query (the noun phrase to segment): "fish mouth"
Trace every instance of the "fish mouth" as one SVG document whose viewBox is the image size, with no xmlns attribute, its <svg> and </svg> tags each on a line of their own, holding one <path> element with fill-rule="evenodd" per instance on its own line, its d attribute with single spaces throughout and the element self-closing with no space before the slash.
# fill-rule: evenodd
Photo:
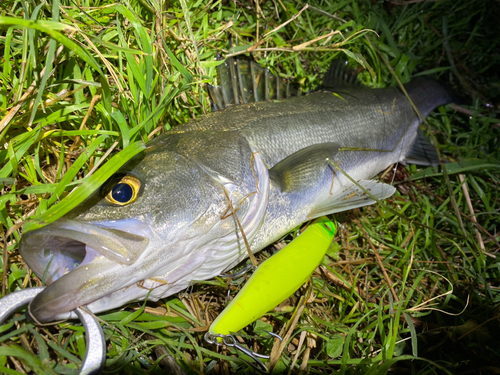
<svg viewBox="0 0 500 375">
<path fill-rule="evenodd" d="M 135 219 L 91 223 L 65 219 L 61 219 L 42 228 L 24 234 L 19 245 L 20 254 L 27 264 L 48 287 L 31 302 L 29 312 L 33 321 L 42 323 L 69 318 L 73 309 L 92 302 L 127 286 L 126 281 L 133 282 L 131 277 L 123 281 L 124 267 L 132 267 L 148 246 L 151 233 L 148 225 Z"/>
</svg>

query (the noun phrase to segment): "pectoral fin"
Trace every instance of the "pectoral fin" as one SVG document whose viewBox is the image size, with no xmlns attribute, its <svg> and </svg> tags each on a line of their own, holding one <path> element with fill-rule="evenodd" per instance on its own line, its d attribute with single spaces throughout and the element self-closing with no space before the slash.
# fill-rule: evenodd
<svg viewBox="0 0 500 375">
<path fill-rule="evenodd" d="M 334 169 L 332 163 L 335 159 L 340 145 L 333 143 L 321 143 L 300 150 L 286 158 L 274 166 L 269 172 L 270 177 L 278 184 L 282 193 L 302 193 L 307 194 L 308 189 L 315 189 L 326 179 L 332 180 Z"/>
<path fill-rule="evenodd" d="M 396 190 L 393 186 L 372 180 L 363 180 L 358 182 L 358 185 L 353 184 L 339 194 L 337 194 L 329 199 L 322 202 L 309 213 L 308 219 L 312 219 L 320 216 L 348 210 L 372 204 L 376 202 L 372 197 L 380 200 L 390 197 Z"/>
<path fill-rule="evenodd" d="M 281 193 L 288 196 L 293 201 L 299 201 L 306 205 L 314 205 L 306 219 L 312 219 L 317 217 L 368 205 L 375 203 L 379 199 L 384 199 L 392 195 L 396 189 L 389 185 L 371 180 L 362 180 L 356 183 L 347 182 L 343 179 L 343 189 L 339 193 L 337 188 L 335 193 L 324 198 L 314 198 L 318 197 L 325 197 L 325 188 L 331 188 L 333 179 L 339 178 L 342 172 L 335 167 L 339 162 L 338 155 L 339 145 L 332 143 L 323 143 L 304 148 L 286 158 L 274 166 L 269 172 L 269 176 L 280 189 Z M 314 199 L 320 199 L 317 203 Z"/>
</svg>

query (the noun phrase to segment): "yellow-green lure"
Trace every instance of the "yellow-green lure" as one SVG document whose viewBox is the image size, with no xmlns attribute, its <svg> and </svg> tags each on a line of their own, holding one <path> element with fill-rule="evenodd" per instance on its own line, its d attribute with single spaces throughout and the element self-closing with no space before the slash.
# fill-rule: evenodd
<svg viewBox="0 0 500 375">
<path fill-rule="evenodd" d="M 261 264 L 241 290 L 212 324 L 209 329 L 209 334 L 222 335 L 227 335 L 233 332 L 237 332 L 257 319 L 278 305 L 295 292 L 310 276 L 321 261 L 332 242 L 336 231 L 335 225 L 326 216 L 317 219 L 311 224 L 297 237 L 283 249 Z"/>
</svg>

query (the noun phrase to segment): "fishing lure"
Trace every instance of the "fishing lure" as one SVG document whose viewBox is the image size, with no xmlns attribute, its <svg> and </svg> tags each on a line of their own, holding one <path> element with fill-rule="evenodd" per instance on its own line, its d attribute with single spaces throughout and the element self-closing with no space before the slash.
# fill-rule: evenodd
<svg viewBox="0 0 500 375">
<path fill-rule="evenodd" d="M 326 252 L 332 243 L 336 230 L 335 224 L 326 217 L 322 217 L 317 219 L 311 224 L 297 237 L 283 249 L 265 261 L 260 265 L 241 290 L 211 325 L 207 334 L 210 338 L 217 337 L 220 343 L 222 337 L 233 332 L 237 332 L 259 318 L 282 302 L 296 291 L 311 275 L 323 258 Z"/>
</svg>

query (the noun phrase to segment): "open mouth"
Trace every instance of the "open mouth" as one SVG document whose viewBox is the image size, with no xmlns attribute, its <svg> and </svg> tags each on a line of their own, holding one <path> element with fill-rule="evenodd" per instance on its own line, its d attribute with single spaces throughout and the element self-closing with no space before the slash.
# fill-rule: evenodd
<svg viewBox="0 0 500 375">
<path fill-rule="evenodd" d="M 23 234 L 19 247 L 21 255 L 28 265 L 43 282 L 49 286 L 30 303 L 29 314 L 34 322 L 43 323 L 67 318 L 72 310 L 83 305 L 86 305 L 127 286 L 127 282 L 133 280 L 127 270 L 122 267 L 132 266 L 148 247 L 151 232 L 148 225 L 133 219 L 94 223 L 82 222 L 74 220 L 61 219 L 40 229 Z"/>
<path fill-rule="evenodd" d="M 132 224 L 130 219 L 123 223 L 118 222 L 108 223 L 86 223 L 63 219 L 37 230 L 24 234 L 20 244 L 20 253 L 28 265 L 41 280 L 49 284 L 77 268 L 90 263 L 96 259 L 103 258 L 125 265 L 133 264 L 146 248 L 149 242 L 146 225 L 136 220 Z M 141 235 L 130 233 L 132 231 Z"/>
<path fill-rule="evenodd" d="M 85 243 L 67 238 L 56 236 L 54 237 L 49 237 L 42 243 L 37 245 L 41 247 L 42 251 L 36 253 L 37 262 L 42 268 L 45 264 L 44 270 L 42 275 L 35 271 L 36 274 L 41 278 L 43 282 L 50 284 L 71 271 L 80 266 L 88 263 L 96 257 L 101 255 L 99 254 L 90 255 L 97 252 L 91 248 L 87 248 Z"/>
</svg>

